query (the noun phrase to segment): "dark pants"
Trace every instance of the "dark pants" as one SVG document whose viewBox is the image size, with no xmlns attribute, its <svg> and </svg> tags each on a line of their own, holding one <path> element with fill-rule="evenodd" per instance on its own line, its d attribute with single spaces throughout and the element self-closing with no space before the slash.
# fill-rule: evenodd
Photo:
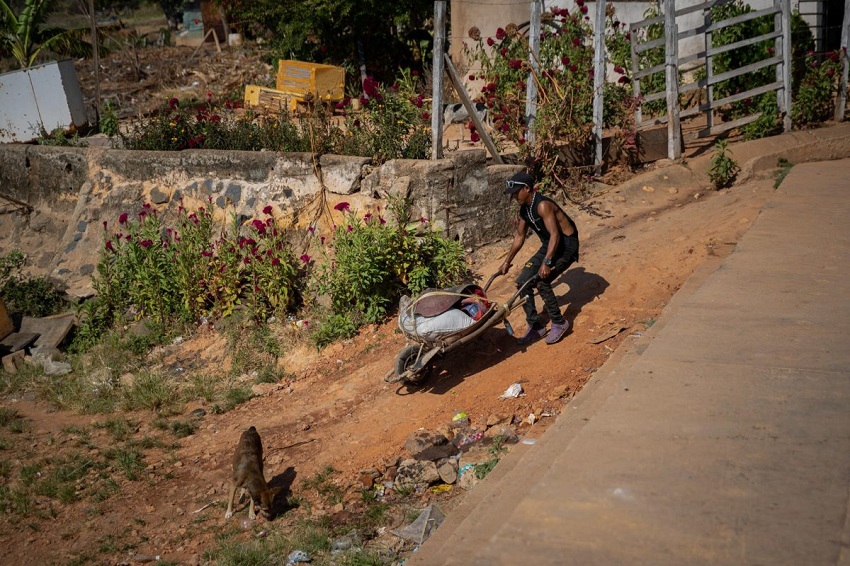
<svg viewBox="0 0 850 566">
<path fill-rule="evenodd" d="M 565 321 L 550 283 L 568 269 L 570 265 L 578 259 L 579 246 L 578 236 L 573 236 L 562 236 L 562 241 L 554 257 L 550 275 L 545 280 L 541 279 L 536 286 L 550 320 L 554 324 L 563 324 Z M 537 274 L 546 256 L 547 244 L 544 243 L 541 247 L 529 260 L 524 266 L 519 275 L 516 283 L 518 288 Z M 533 286 L 529 285 L 520 295 L 527 297 L 523 307 L 529 327 L 540 326 L 539 315 L 534 301 Z"/>
</svg>

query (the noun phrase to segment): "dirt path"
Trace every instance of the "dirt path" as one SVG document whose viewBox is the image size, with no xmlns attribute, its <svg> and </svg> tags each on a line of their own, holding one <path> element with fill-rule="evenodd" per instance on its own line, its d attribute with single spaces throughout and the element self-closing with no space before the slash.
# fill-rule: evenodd
<svg viewBox="0 0 850 566">
<path fill-rule="evenodd" d="M 654 321 L 666 303 L 699 264 L 711 255 L 726 255 L 750 225 L 772 190 L 772 181 L 759 181 L 720 192 L 671 185 L 660 176 L 659 186 L 638 186 L 627 191 L 611 188 L 596 198 L 601 216 L 571 210 L 583 236 L 581 262 L 565 273 L 555 291 L 574 323 L 574 332 L 556 346 L 537 343 L 521 349 L 498 328 L 438 364 L 440 373 L 415 390 L 385 384 L 383 378 L 405 341 L 392 323 L 365 329 L 358 337 L 317 352 L 304 348 L 289 353 L 287 364 L 295 379 L 222 415 L 206 415 L 198 432 L 180 441 L 175 460 L 164 451 L 149 453 L 143 480 L 119 484 L 119 494 L 96 504 L 49 505 L 53 517 L 13 522 L 7 517 L 0 519 L 0 562 L 7 564 L 67 562 L 73 557 L 99 548 L 98 563 L 121 563 L 130 552 L 161 556 L 180 563 L 197 563 L 204 550 L 216 546 L 216 535 L 233 528 L 239 521 L 224 522 L 230 456 L 241 431 L 252 424 L 261 432 L 266 449 L 266 477 L 303 495 L 302 481 L 329 465 L 349 484 L 356 484 L 361 470 L 385 467 L 387 461 L 404 454 L 404 440 L 419 428 L 438 429 L 460 410 L 469 414 L 473 424 L 482 424 L 490 415 L 514 415 L 516 421 L 546 413 L 556 415 L 611 354 Z M 45 455 L 61 450 L 50 440 L 67 425 L 91 423 L 95 418 L 50 412 L 45 406 L 7 398 L 1 405 L 16 408 L 31 424 L 32 452 Z M 182 344 L 174 359 L 217 365 L 225 361 L 225 341 L 214 334 L 202 334 Z M 475 253 L 475 270 L 484 278 L 501 263 L 508 241 Z M 555 417 L 544 417 L 535 424 L 518 426 L 520 435 L 537 437 Z M 497 279 L 489 294 L 504 298 L 512 292 L 512 277 Z M 507 400 L 498 398 L 513 382 L 521 382 L 526 396 Z M 313 513 L 340 513 L 359 492 L 353 488 L 339 509 L 314 508 Z M 521 310 L 510 318 L 515 329 L 524 330 Z M 536 242 L 530 239 L 519 259 L 534 252 Z M 442 499 L 445 510 L 452 508 L 451 496 L 430 496 Z M 149 418 L 138 416 L 142 429 L 150 427 Z M 269 527 L 287 524 L 285 514 Z"/>
</svg>

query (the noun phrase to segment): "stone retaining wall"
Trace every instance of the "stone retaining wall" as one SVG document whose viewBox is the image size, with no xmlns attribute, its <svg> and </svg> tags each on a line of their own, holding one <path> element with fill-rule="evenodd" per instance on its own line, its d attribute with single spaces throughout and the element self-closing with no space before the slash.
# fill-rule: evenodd
<svg viewBox="0 0 850 566">
<path fill-rule="evenodd" d="M 223 221 L 235 217 L 243 223 L 260 216 L 264 206 L 271 205 L 281 226 L 292 229 L 303 229 L 316 220 L 320 231 L 343 218 L 332 208 L 343 200 L 359 213 L 386 211 L 388 194 L 410 197 L 416 218 L 425 217 L 437 229 L 472 249 L 510 234 L 513 230 L 513 210 L 501 189 L 508 178 L 521 167 L 513 165 L 488 165 L 484 150 L 459 151 L 450 159 L 433 161 L 395 160 L 374 168 L 368 158 L 325 155 L 317 159 L 310 153 L 207 151 L 162 152 L 40 146 L 8 144 L 0 146 L 0 255 L 16 249 L 28 254 L 31 273 L 58 279 L 73 293 L 87 294 L 102 242 L 103 222 L 114 223 L 122 212 L 137 213 L 145 203 L 151 203 L 168 224 L 182 201 L 186 208 L 208 207 Z"/>
</svg>

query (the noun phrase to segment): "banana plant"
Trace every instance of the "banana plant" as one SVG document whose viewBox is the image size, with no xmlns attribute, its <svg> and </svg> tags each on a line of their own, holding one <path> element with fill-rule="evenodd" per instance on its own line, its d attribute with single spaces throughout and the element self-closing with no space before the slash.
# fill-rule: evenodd
<svg viewBox="0 0 850 566">
<path fill-rule="evenodd" d="M 49 52 L 66 56 L 84 57 L 91 54 L 91 44 L 82 40 L 84 30 L 69 30 L 53 27 L 44 27 L 52 8 L 53 0 L 26 0 L 19 14 L 15 13 L 7 0 L 0 0 L 0 51 L 9 53 L 22 69 L 32 66 L 41 54 Z"/>
</svg>

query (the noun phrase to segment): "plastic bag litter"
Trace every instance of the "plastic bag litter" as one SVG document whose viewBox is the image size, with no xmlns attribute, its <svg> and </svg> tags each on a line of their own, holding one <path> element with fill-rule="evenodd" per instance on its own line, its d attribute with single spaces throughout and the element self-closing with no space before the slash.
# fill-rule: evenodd
<svg viewBox="0 0 850 566">
<path fill-rule="evenodd" d="M 302 563 L 311 562 L 311 557 L 305 552 L 301 550 L 295 550 L 288 555 L 287 560 L 286 566 L 293 566 L 298 563 Z"/>
<path fill-rule="evenodd" d="M 516 398 L 520 396 L 523 392 L 521 384 L 517 383 L 514 383 L 506 389 L 506 391 L 499 397 L 503 399 L 512 398 Z"/>
<path fill-rule="evenodd" d="M 445 516 L 441 510 L 434 504 L 428 505 L 412 523 L 404 527 L 390 531 L 395 535 L 399 537 L 414 541 L 415 543 L 420 544 L 427 540 L 432 532 L 443 522 Z"/>
</svg>

